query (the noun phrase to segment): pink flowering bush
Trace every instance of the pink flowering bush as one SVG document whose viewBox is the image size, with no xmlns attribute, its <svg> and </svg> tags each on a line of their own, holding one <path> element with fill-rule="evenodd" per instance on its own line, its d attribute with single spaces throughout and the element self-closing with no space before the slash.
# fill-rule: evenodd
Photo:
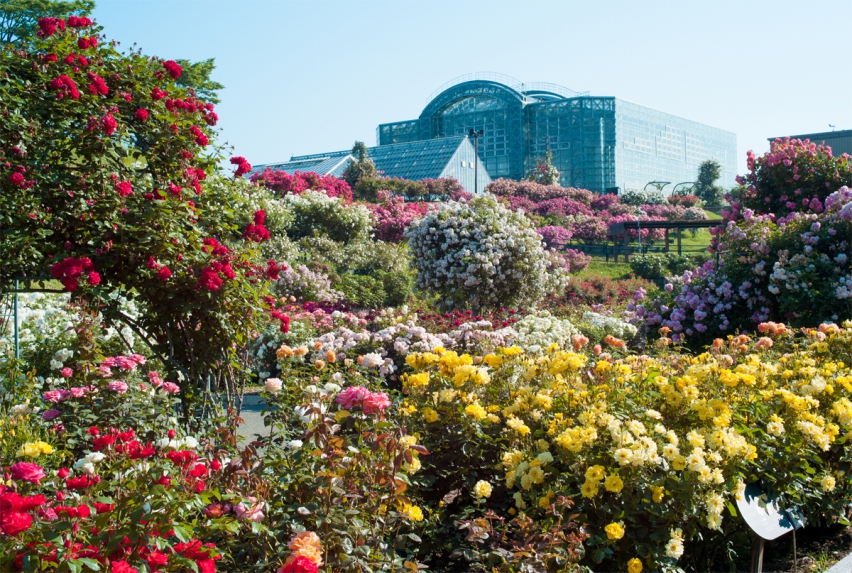
<svg viewBox="0 0 852 573">
<path fill-rule="evenodd" d="M 567 198 L 589 206 L 594 196 L 592 192 L 587 190 L 556 185 L 545 185 L 532 181 L 518 181 L 502 178 L 493 181 L 486 187 L 486 191 L 500 197 L 516 196 L 524 197 L 537 202 L 558 198 Z"/>
<path fill-rule="evenodd" d="M 824 202 L 828 195 L 842 186 L 852 185 L 852 158 L 845 154 L 840 157 L 834 157 L 830 148 L 805 140 L 785 138 L 772 141 L 769 152 L 758 158 L 751 150 L 747 155 L 749 173 L 744 177 L 737 177 L 737 181 L 741 186 L 727 198 L 731 203 L 731 209 L 723 211 L 723 216 L 737 219 L 746 208 L 757 214 L 770 214 L 777 218 L 783 218 L 794 212 L 821 213 L 824 209 Z"/>
<path fill-rule="evenodd" d="M 411 222 L 426 214 L 431 209 L 437 208 L 434 205 L 422 202 L 407 202 L 401 197 L 393 197 L 386 202 L 379 204 L 369 204 L 368 206 L 375 219 L 374 233 L 377 240 L 399 243 L 404 240 L 404 231 Z"/>
<path fill-rule="evenodd" d="M 536 214 L 543 216 L 555 216 L 566 217 L 578 215 L 592 216 L 593 212 L 587 205 L 579 201 L 573 200 L 566 197 L 556 197 L 558 198 L 549 199 L 539 202 L 536 206 Z"/>
<path fill-rule="evenodd" d="M 564 227 L 551 225 L 538 228 L 536 231 L 541 235 L 547 249 L 561 250 L 569 243 L 572 236 L 571 231 Z"/>
<path fill-rule="evenodd" d="M 569 248 L 560 253 L 565 261 L 565 267 L 569 273 L 576 273 L 581 271 L 587 267 L 592 260 L 592 257 L 578 250 Z"/>
<path fill-rule="evenodd" d="M 671 195 L 667 197 L 668 204 L 675 206 L 679 206 L 685 208 L 696 207 L 701 205 L 701 199 L 695 195 Z"/>
<path fill-rule="evenodd" d="M 333 176 L 323 176 L 310 172 L 303 173 L 298 171 L 291 175 L 283 171 L 267 168 L 261 173 L 256 173 L 250 177 L 250 181 L 263 186 L 269 189 L 279 196 L 298 195 L 306 191 L 310 190 L 324 193 L 330 197 L 337 197 L 348 203 L 352 201 L 352 190 L 346 181 Z"/>
</svg>

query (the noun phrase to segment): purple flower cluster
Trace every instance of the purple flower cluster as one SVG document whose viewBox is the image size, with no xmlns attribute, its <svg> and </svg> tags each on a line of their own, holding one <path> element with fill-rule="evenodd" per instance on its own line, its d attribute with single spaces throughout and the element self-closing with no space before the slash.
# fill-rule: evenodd
<svg viewBox="0 0 852 573">
<path fill-rule="evenodd" d="M 570 242 L 572 235 L 571 231 L 565 227 L 549 225 L 537 229 L 537 232 L 541 235 L 546 247 L 547 248 L 553 250 L 561 250 Z"/>
</svg>

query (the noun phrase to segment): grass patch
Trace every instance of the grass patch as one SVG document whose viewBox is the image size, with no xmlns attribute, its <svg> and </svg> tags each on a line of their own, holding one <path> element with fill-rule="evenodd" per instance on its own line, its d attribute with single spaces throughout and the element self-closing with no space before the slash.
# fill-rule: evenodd
<svg viewBox="0 0 852 573">
<path fill-rule="evenodd" d="M 616 280 L 630 278 L 631 270 L 630 265 L 626 263 L 622 263 L 606 262 L 605 259 L 595 257 L 590 264 L 586 268 L 572 276 L 572 278 L 579 279 L 583 279 L 597 277 L 604 277 Z"/>
</svg>

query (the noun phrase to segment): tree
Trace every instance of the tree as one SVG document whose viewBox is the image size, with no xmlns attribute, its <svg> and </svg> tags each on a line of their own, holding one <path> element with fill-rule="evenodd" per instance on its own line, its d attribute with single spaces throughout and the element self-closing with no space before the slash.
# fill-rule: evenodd
<svg viewBox="0 0 852 573">
<path fill-rule="evenodd" d="M 187 60 L 179 59 L 175 61 L 182 67 L 182 73 L 175 83 L 180 86 L 187 88 L 191 88 L 199 98 L 214 104 L 219 104 L 220 100 L 217 96 L 217 91 L 224 89 L 225 86 L 218 82 L 211 80 L 210 77 L 215 69 L 215 58 L 209 58 L 209 59 L 193 63 Z"/>
<path fill-rule="evenodd" d="M 87 16 L 95 7 L 94 0 L 0 0 L 0 45 L 11 43 L 22 44 L 34 36 L 37 30 L 37 20 L 42 17 L 62 17 L 72 14 Z"/>
<path fill-rule="evenodd" d="M 40 34 L 32 39 L 32 49 L 0 51 L 0 99 L 3 103 L 0 131 L 0 290 L 7 290 L 18 280 L 37 289 L 51 288 L 43 279 L 52 277 L 111 323 L 128 324 L 180 381 L 187 401 L 194 400 L 202 383 L 214 392 L 233 390 L 239 373 L 233 369 L 259 320 L 269 316 L 286 328 L 288 319 L 276 309 L 266 287 L 280 270 L 274 262 L 259 262 L 259 242 L 268 237 L 263 212 L 250 209 L 248 191 L 267 193 L 239 177 L 232 181 L 215 175 L 222 155 L 211 142 L 217 117 L 212 104 L 199 100 L 176 84 L 182 69 L 176 62 L 158 60 L 134 51 L 123 54 L 102 38 L 87 18 L 69 17 L 67 22 L 51 18 L 39 19 Z M 142 310 L 137 321 L 123 314 L 116 301 L 118 293 L 134 302 Z M 252 169 L 243 158 L 232 158 L 238 177 Z"/>
<path fill-rule="evenodd" d="M 721 174 L 721 167 L 719 163 L 711 159 L 701 163 L 698 173 L 696 183 L 693 190 L 695 194 L 708 205 L 718 204 L 720 201 L 724 192 L 722 187 L 715 185 Z"/>
<path fill-rule="evenodd" d="M 543 185 L 558 185 L 561 172 L 556 169 L 552 162 L 552 152 L 548 150 L 545 155 L 544 159 L 538 158 L 536 167 L 532 170 L 528 179 Z"/>
<path fill-rule="evenodd" d="M 363 178 L 376 178 L 378 175 L 374 162 L 369 158 L 367 145 L 360 141 L 356 141 L 351 152 L 356 161 L 349 164 L 341 177 L 354 189 L 359 181 Z"/>
</svg>

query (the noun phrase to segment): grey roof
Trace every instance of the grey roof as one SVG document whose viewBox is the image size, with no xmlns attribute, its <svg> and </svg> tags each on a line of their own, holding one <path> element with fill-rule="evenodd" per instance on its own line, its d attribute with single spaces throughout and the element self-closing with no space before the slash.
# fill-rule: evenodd
<svg viewBox="0 0 852 573">
<path fill-rule="evenodd" d="M 368 148 L 368 154 L 375 164 L 377 169 L 382 172 L 384 176 L 418 180 L 426 178 L 438 178 L 467 136 L 456 136 L 372 147 Z M 259 165 L 254 168 L 255 172 L 268 168 L 282 170 L 292 174 L 296 171 L 337 175 L 336 173 L 320 171 L 336 161 L 342 163 L 342 168 L 338 166 L 341 174 L 345 166 L 344 158 L 351 157 L 348 150 L 309 155 L 291 156 L 290 161 L 276 164 Z"/>
<path fill-rule="evenodd" d="M 310 158 L 300 159 L 281 163 L 258 165 L 253 168 L 252 174 L 261 172 L 267 168 L 286 172 L 291 175 L 297 171 L 305 173 L 310 172 L 316 173 L 320 175 L 333 175 L 338 177 L 342 175 L 347 165 L 353 158 L 346 153 L 339 154 L 327 154 L 314 156 Z"/>
</svg>

